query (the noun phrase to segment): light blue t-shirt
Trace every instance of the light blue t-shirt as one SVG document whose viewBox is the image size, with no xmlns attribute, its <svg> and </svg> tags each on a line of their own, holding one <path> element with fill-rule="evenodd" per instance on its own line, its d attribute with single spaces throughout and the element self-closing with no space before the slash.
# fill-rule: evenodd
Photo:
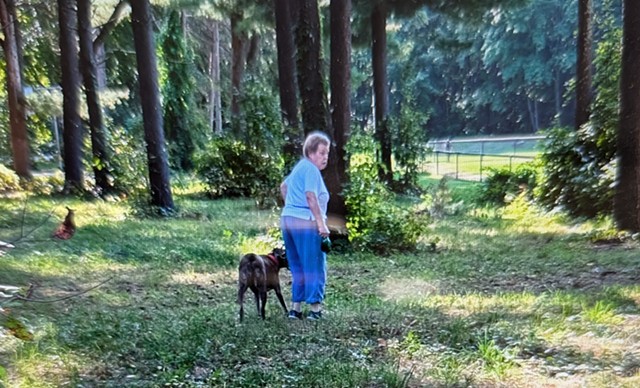
<svg viewBox="0 0 640 388">
<path fill-rule="evenodd" d="M 327 206 L 329 199 L 329 193 L 326 187 L 320 171 L 312 162 L 303 157 L 294 167 L 290 174 L 285 178 L 284 182 L 287 187 L 287 192 L 285 200 L 285 205 L 282 212 L 282 216 L 290 216 L 302 219 L 311 220 L 315 220 L 307 202 L 306 196 L 306 192 L 310 192 L 315 193 L 322 216 L 326 221 Z"/>
</svg>

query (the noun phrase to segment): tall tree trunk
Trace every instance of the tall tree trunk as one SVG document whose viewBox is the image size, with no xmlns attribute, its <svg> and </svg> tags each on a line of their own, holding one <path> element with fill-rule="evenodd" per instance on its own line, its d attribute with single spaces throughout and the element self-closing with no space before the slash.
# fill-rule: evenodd
<svg viewBox="0 0 640 388">
<path fill-rule="evenodd" d="M 391 138 L 388 126 L 388 93 L 386 46 L 386 23 L 387 13 L 384 1 L 375 5 L 371 15 L 372 37 L 372 60 L 373 82 L 375 105 L 375 133 L 376 139 L 379 145 L 379 161 L 380 166 L 378 175 L 380 180 L 388 184 L 392 183 L 393 175 L 391 160 Z"/>
<path fill-rule="evenodd" d="M 149 0 L 137 0 L 131 2 L 132 15 L 131 14 L 140 90 L 145 138 L 147 146 L 148 167 L 150 180 L 151 200 L 152 205 L 171 210 L 174 206 L 171 192 L 166 148 L 163 129 L 163 121 L 158 80 L 158 73 L 154 37 L 152 27 L 152 18 Z"/>
<path fill-rule="evenodd" d="M 65 192 L 84 189 L 82 158 L 83 131 L 81 126 L 79 93 L 80 83 L 78 60 L 78 49 L 76 39 L 76 33 L 77 21 L 75 9 L 75 0 L 58 0 L 58 7 L 61 66 L 61 82 L 63 97 L 63 131 L 65 182 Z"/>
<path fill-rule="evenodd" d="M 328 211 L 340 220 L 345 220 L 347 211 L 344 197 L 341 193 L 347 182 L 346 144 L 350 133 L 351 118 L 350 93 L 351 79 L 350 75 L 351 67 L 351 29 L 350 25 L 351 7 L 351 0 L 332 0 L 330 4 L 331 50 L 330 79 L 331 95 L 330 110 L 332 114 L 332 121 L 334 148 L 330 154 L 329 163 L 329 173 L 326 180 L 327 186 L 331 194 Z"/>
<path fill-rule="evenodd" d="M 91 0 L 77 0 L 78 24 L 78 28 L 80 48 L 80 68 L 84 82 L 84 87 L 89 117 L 89 123 L 91 138 L 92 153 L 94 160 L 92 164 L 96 185 L 99 189 L 102 196 L 114 190 L 110 178 L 110 157 L 106 140 L 102 108 L 100 102 L 98 80 L 98 69 L 96 65 L 93 49 L 93 41 L 92 37 L 93 29 L 91 23 Z"/>
<path fill-rule="evenodd" d="M 221 134 L 222 132 L 221 114 L 220 69 L 220 49 L 219 26 L 219 21 L 214 21 L 212 25 L 212 49 L 210 55 L 210 126 L 214 134 Z"/>
<path fill-rule="evenodd" d="M 16 36 L 16 29 L 18 24 L 13 21 L 14 15 L 10 12 L 14 0 L 0 0 L 0 21 L 2 24 L 3 37 L 2 42 L 6 65 L 6 82 L 9 112 L 10 130 L 10 139 L 14 169 L 17 175 L 26 179 L 31 179 L 30 163 L 29 142 L 26 121 L 26 117 L 25 100 L 22 91 L 22 78 L 20 69 L 20 52 Z"/>
<path fill-rule="evenodd" d="M 249 71 L 254 72 L 258 69 L 258 65 L 260 57 L 260 47 L 261 37 L 259 33 L 254 33 L 251 37 L 247 50 L 246 61 L 246 67 Z"/>
<path fill-rule="evenodd" d="M 299 126 L 297 107 L 298 101 L 296 91 L 296 70 L 295 53 L 294 34 L 292 26 L 290 4 L 291 0 L 275 0 L 276 39 L 277 44 L 279 84 L 279 89 L 281 112 L 284 125 L 284 140 L 283 151 L 285 162 L 285 167 L 288 171 L 300 157 L 302 138 Z"/>
<path fill-rule="evenodd" d="M 561 88 L 560 71 L 556 71 L 554 79 L 554 104 L 556 113 L 556 117 L 554 121 L 556 125 L 562 125 L 562 95 Z"/>
<path fill-rule="evenodd" d="M 327 131 L 329 124 L 329 118 L 325 88 L 323 80 L 321 50 L 321 39 L 318 4 L 317 0 L 300 0 L 300 11 L 296 30 L 297 66 L 298 87 L 300 92 L 302 121 L 305 135 L 314 130 L 322 130 Z"/>
<path fill-rule="evenodd" d="M 578 29 L 576 83 L 576 97 L 575 130 L 579 129 L 582 125 L 589 121 L 591 100 L 592 98 L 592 73 L 591 69 L 592 65 L 592 0 L 579 0 L 578 5 Z"/>
<path fill-rule="evenodd" d="M 623 7 L 623 36 L 622 59 L 620 87 L 620 117 L 617 138 L 617 153 L 618 157 L 617 174 L 617 184 L 615 188 L 614 207 L 614 218 L 619 229 L 635 232 L 640 231 L 640 81 L 637 76 L 637 71 L 640 67 L 640 8 L 635 0 L 624 0 Z"/>
<path fill-rule="evenodd" d="M 231 103 L 232 125 L 233 133 L 236 138 L 241 138 L 243 130 L 240 124 L 240 100 L 242 89 L 242 80 L 244 74 L 246 35 L 242 30 L 241 32 L 239 25 L 242 20 L 243 16 L 241 11 L 234 11 L 231 15 L 230 19 L 231 25 L 232 61 L 231 66 L 232 66 L 231 83 L 232 88 Z"/>
</svg>

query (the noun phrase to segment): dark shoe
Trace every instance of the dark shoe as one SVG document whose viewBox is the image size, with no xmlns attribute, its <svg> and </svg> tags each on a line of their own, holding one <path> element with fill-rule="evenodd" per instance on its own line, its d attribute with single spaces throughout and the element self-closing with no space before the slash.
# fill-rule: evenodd
<svg viewBox="0 0 640 388">
<path fill-rule="evenodd" d="M 320 311 L 316 312 L 312 311 L 308 314 L 307 318 L 308 320 L 317 321 L 321 319 L 322 317 L 322 312 Z"/>
<path fill-rule="evenodd" d="M 288 318 L 291 319 L 303 320 L 302 312 L 299 312 L 294 310 L 290 310 L 288 314 Z"/>
</svg>

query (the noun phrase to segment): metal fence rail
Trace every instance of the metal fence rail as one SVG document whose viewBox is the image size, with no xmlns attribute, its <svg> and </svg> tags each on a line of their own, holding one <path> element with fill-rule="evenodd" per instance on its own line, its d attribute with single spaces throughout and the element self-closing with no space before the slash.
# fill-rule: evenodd
<svg viewBox="0 0 640 388">
<path fill-rule="evenodd" d="M 448 176 L 452 178 L 460 180 L 481 181 L 486 177 L 489 168 L 501 168 L 508 167 L 510 172 L 519 164 L 533 160 L 534 158 L 530 156 L 490 154 L 483 154 L 439 151 L 432 151 L 422 164 L 422 171 L 435 176 Z"/>
</svg>

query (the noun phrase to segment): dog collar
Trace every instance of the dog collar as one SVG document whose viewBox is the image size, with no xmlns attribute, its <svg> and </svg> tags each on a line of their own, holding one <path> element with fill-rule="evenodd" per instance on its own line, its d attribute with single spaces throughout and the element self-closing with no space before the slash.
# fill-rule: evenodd
<svg viewBox="0 0 640 388">
<path fill-rule="evenodd" d="M 279 263 L 276 257 L 272 254 L 268 254 L 267 256 L 270 260 L 275 263 L 277 267 L 279 264 Z"/>
</svg>

